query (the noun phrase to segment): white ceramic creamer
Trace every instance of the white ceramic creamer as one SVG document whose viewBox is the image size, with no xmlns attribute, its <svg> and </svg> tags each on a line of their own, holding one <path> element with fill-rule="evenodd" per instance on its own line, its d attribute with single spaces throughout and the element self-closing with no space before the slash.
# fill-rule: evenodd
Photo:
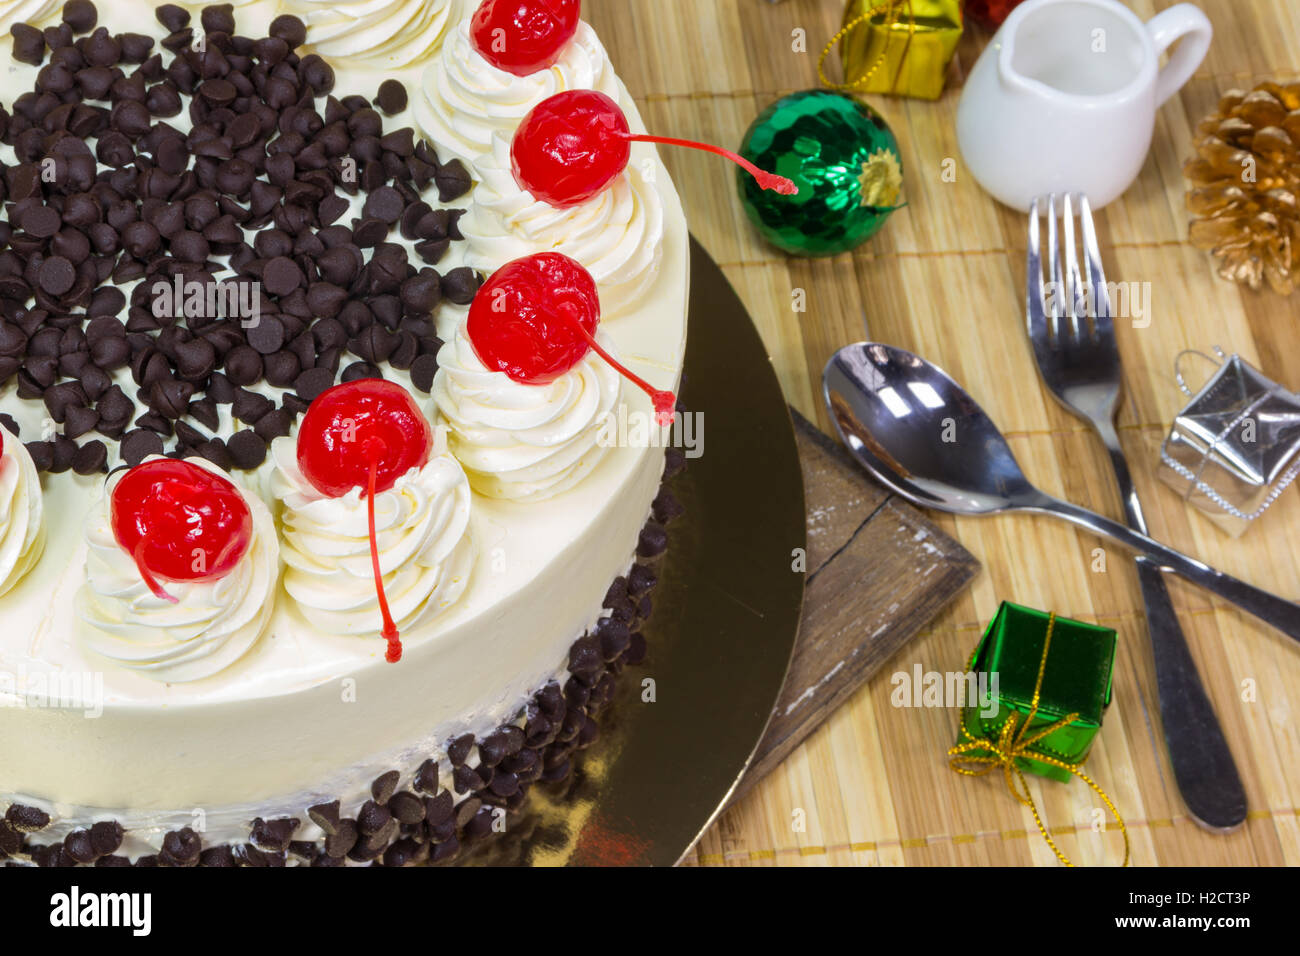
<svg viewBox="0 0 1300 956">
<path fill-rule="evenodd" d="M 1139 174 L 1152 139 L 1156 109 L 1188 80 L 1206 54 L 1212 35 L 1211 23 L 1197 7 L 1182 2 L 1143 22 L 1118 0 L 1027 0 L 1012 11 L 979 58 L 964 87 L 957 115 L 958 141 L 965 164 L 978 182 L 998 200 L 1024 212 L 1034 197 L 1053 192 L 1084 192 L 1095 210 L 1120 195 Z M 1181 39 L 1165 66 L 1159 67 L 1160 54 Z"/>
</svg>

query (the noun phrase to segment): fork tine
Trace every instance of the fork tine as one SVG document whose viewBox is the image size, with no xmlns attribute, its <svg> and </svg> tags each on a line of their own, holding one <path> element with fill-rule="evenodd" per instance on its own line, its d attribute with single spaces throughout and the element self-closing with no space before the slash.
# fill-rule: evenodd
<svg viewBox="0 0 1300 956">
<path fill-rule="evenodd" d="M 1098 335 L 1108 337 L 1113 336 L 1113 318 L 1093 219 L 1087 197 L 1080 196 L 1081 224 L 1085 255 L 1085 267 L 1091 295 L 1091 302 L 1095 327 Z"/>
<path fill-rule="evenodd" d="M 1064 289 L 1058 243 L 1057 195 L 1053 192 L 1048 198 L 1047 230 L 1048 234 L 1048 293 L 1046 297 L 1049 329 L 1054 337 L 1059 339 L 1063 332 L 1061 320 L 1063 316 L 1061 302 Z"/>
<path fill-rule="evenodd" d="M 1027 245 L 1026 313 L 1029 337 L 1035 342 L 1047 340 L 1047 318 L 1044 311 L 1044 292 L 1040 246 L 1039 218 L 1040 214 L 1038 198 L 1030 203 Z"/>
<path fill-rule="evenodd" d="M 1087 319 L 1080 314 L 1078 297 L 1080 293 L 1078 262 L 1076 253 L 1075 230 L 1072 199 L 1071 194 L 1067 192 L 1062 196 L 1062 215 L 1061 220 L 1062 242 L 1062 268 L 1064 283 L 1062 293 L 1070 335 L 1076 342 L 1086 339 L 1088 334 Z"/>
</svg>

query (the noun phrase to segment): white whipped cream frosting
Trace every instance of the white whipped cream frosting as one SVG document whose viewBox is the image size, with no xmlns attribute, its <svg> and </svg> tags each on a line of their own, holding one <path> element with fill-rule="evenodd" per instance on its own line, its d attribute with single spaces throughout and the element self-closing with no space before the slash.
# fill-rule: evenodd
<svg viewBox="0 0 1300 956">
<path fill-rule="evenodd" d="M 281 437 L 272 442 L 272 492 L 283 505 L 281 516 L 285 570 L 284 587 L 308 621 L 329 633 L 372 636 L 380 634 L 382 623 L 369 546 L 368 500 L 359 487 L 338 498 L 327 497 L 312 486 L 298 467 L 295 437 Z M 452 605 L 467 588 L 476 550 L 468 531 L 472 493 L 464 471 L 453 457 L 442 455 L 398 478 L 393 487 L 374 496 L 376 537 L 386 597 L 395 623 L 402 632 L 431 619 Z"/>
<path fill-rule="evenodd" d="M 595 197 L 577 206 L 558 209 L 520 189 L 511 170 L 509 141 L 496 137 L 492 162 L 481 164 L 472 204 L 459 225 L 467 241 L 466 264 L 489 273 L 513 259 L 539 252 L 559 251 L 581 262 L 597 283 L 603 319 L 638 307 L 660 269 L 663 254 L 664 214 L 662 198 L 645 171 L 659 168 L 648 155 L 635 151 L 627 169 Z"/>
<path fill-rule="evenodd" d="M 33 25 L 38 25 L 62 7 L 62 3 L 57 0 L 0 0 L 0 30 L 7 34 L 11 26 L 16 23 L 27 23 Z"/>
<path fill-rule="evenodd" d="M 6 593 L 32 568 L 43 552 L 45 537 L 42 490 L 38 474 L 27 450 L 17 436 L 0 426 L 5 447 L 0 462 L 0 595 Z"/>
<path fill-rule="evenodd" d="M 368 67 L 399 69 L 429 58 L 438 48 L 448 27 L 459 7 L 459 0 L 288 0 L 284 9 L 299 16 L 307 27 L 306 45 L 329 60 L 357 62 Z"/>
<path fill-rule="evenodd" d="M 172 603 L 155 595 L 144 581 L 132 556 L 118 544 L 111 526 L 111 494 L 125 470 L 109 477 L 84 529 L 87 545 L 86 578 L 77 595 L 77 612 L 84 625 L 80 635 L 85 646 L 110 662 L 160 682 L 190 682 L 214 675 L 241 658 L 262 636 L 274 608 L 279 572 L 279 549 L 274 523 L 266 505 L 224 470 L 202 459 L 191 457 L 188 461 L 226 479 L 239 488 L 252 516 L 253 532 L 247 553 L 227 575 L 211 581 L 166 581 L 162 586 L 178 602 Z"/>
<path fill-rule="evenodd" d="M 580 20 L 576 33 L 551 67 L 522 77 L 493 66 L 474 48 L 470 34 L 471 18 L 467 16 L 450 31 L 439 56 L 428 65 L 421 79 L 422 93 L 414 98 L 415 119 L 422 132 L 443 152 L 456 156 L 473 167 L 491 150 L 494 133 L 512 137 L 521 120 L 533 107 L 551 95 L 573 89 L 593 89 L 619 100 L 618 80 L 603 46 L 591 26 Z"/>
<path fill-rule="evenodd" d="M 517 383 L 502 372 L 487 369 L 476 354 L 463 323 L 438 352 L 439 367 L 432 390 L 433 402 L 449 428 L 449 449 L 464 466 L 475 491 L 487 497 L 527 501 L 547 499 L 574 486 L 593 470 L 607 450 L 599 441 L 601 429 L 620 397 L 621 375 L 591 351 L 572 369 L 544 386 Z M 609 351 L 610 341 L 598 331 L 596 340 Z"/>
</svg>

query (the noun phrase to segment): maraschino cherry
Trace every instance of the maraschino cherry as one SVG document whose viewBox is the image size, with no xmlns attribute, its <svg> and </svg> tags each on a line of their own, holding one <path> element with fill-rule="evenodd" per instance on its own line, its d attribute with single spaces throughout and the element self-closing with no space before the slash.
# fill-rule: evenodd
<svg viewBox="0 0 1300 956">
<path fill-rule="evenodd" d="M 524 117 L 513 138 L 511 153 L 514 177 L 519 186 L 540 200 L 560 208 L 581 204 L 607 187 L 628 165 L 632 142 L 647 142 L 696 148 L 729 158 L 754 176 L 760 187 L 793 196 L 798 188 L 790 179 L 761 170 L 737 154 L 723 148 L 687 140 L 631 133 L 626 117 L 616 101 L 595 90 L 567 90 L 543 100 Z"/>
<path fill-rule="evenodd" d="M 382 635 L 388 642 L 386 660 L 395 664 L 402 655 L 400 635 L 389 609 L 381 575 L 375 524 L 375 495 L 392 488 L 400 476 L 429 462 L 433 445 L 432 430 L 409 393 L 398 384 L 380 379 L 361 379 L 332 387 L 318 396 L 309 406 L 300 425 L 297 448 L 297 462 L 304 476 L 321 494 L 339 498 L 354 488 L 364 488 L 368 503 L 369 540 L 373 573 L 383 624 Z"/>
<path fill-rule="evenodd" d="M 525 76 L 547 68 L 555 63 L 564 47 L 576 34 L 580 12 L 580 0 L 485 0 L 474 13 L 470 25 L 471 42 L 477 52 L 495 67 L 518 76 Z"/>
<path fill-rule="evenodd" d="M 176 603 L 177 599 L 166 592 L 161 581 L 188 582 L 216 580 L 228 574 L 247 553 L 253 534 L 252 513 L 238 488 L 229 480 L 185 460 L 156 459 L 139 464 L 127 471 L 114 487 L 110 500 L 111 526 L 117 543 L 132 556 L 145 583 L 158 598 Z"/>
<path fill-rule="evenodd" d="M 574 367 L 592 350 L 651 398 L 659 425 L 668 425 L 672 420 L 676 397 L 669 391 L 655 389 L 612 357 L 594 338 L 600 315 L 598 292 L 593 278 L 581 264 L 560 252 L 543 252 L 516 259 L 503 265 L 486 281 L 472 302 L 467 320 L 467 333 L 475 352 L 487 368 L 503 372 L 514 381 L 531 385 L 547 384 Z"/>
</svg>

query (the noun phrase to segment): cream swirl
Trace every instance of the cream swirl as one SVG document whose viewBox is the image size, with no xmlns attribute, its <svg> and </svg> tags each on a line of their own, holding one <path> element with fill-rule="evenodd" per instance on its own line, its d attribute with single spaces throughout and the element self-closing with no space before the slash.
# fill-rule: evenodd
<svg viewBox="0 0 1300 956">
<path fill-rule="evenodd" d="M 307 28 L 306 43 L 314 51 L 330 59 L 345 61 L 352 60 L 377 69 L 397 69 L 419 62 L 433 55 L 440 45 L 459 0 L 307 0 L 291 0 L 286 6 L 302 18 Z"/>
<path fill-rule="evenodd" d="M 432 390 L 433 402 L 449 426 L 449 448 L 464 466 L 475 491 L 488 497 L 530 501 L 549 498 L 576 485 L 597 465 L 607 449 L 599 437 L 620 395 L 622 377 L 592 351 L 571 370 L 545 385 L 520 384 L 501 372 L 488 370 L 477 356 L 462 324 L 438 353 L 439 367 Z M 611 343 L 598 332 L 598 342 L 608 350 Z"/>
<path fill-rule="evenodd" d="M 118 543 L 111 527 L 111 493 L 124 471 L 110 477 L 88 520 L 85 535 L 87 543 L 86 580 L 77 593 L 77 611 L 84 625 L 80 634 L 86 647 L 109 661 L 159 682 L 189 682 L 219 673 L 243 656 L 263 635 L 274 609 L 279 572 L 279 549 L 274 523 L 267 506 L 217 466 L 196 457 L 186 460 L 231 481 L 239 488 L 252 516 L 253 532 L 248 551 L 229 573 L 215 580 L 166 582 L 165 587 L 175 604 L 155 595 L 142 578 L 133 558 Z"/>
<path fill-rule="evenodd" d="M 489 273 L 514 258 L 545 251 L 559 251 L 581 262 L 597 283 L 603 317 L 608 318 L 637 306 L 659 271 L 663 255 L 664 227 L 663 200 L 644 170 L 655 169 L 653 153 L 634 153 L 630 165 L 610 186 L 587 202 L 568 208 L 557 208 L 534 198 L 518 186 L 512 173 L 508 142 L 499 136 L 494 143 L 493 163 L 479 166 L 481 181 L 473 192 L 473 202 L 459 225 L 467 241 L 466 264 Z"/>
<path fill-rule="evenodd" d="M 451 30 L 438 58 L 427 67 L 422 78 L 422 95 L 415 97 L 414 109 L 417 126 L 438 146 L 439 152 L 447 152 L 475 166 L 483 155 L 490 152 L 494 132 L 512 136 L 521 119 L 538 103 L 553 94 L 572 89 L 595 89 L 617 100 L 619 96 L 617 78 L 604 48 L 591 27 L 581 20 L 576 33 L 553 66 L 522 77 L 494 67 L 475 50 L 470 37 L 470 20 L 468 16 Z"/>
<path fill-rule="evenodd" d="M 63 5 L 57 0 L 0 0 L 0 30 L 7 34 L 11 26 L 17 23 L 39 24 Z"/>
<path fill-rule="evenodd" d="M 45 540 L 42 488 L 34 463 L 22 442 L 4 427 L 0 426 L 4 444 L 3 454 L 0 458 L 0 596 L 10 590 L 34 565 L 43 551 Z"/>
<path fill-rule="evenodd" d="M 379 634 L 382 624 L 369 544 L 368 500 L 357 487 L 338 499 L 325 496 L 310 484 L 297 465 L 295 438 L 283 437 L 272 442 L 272 491 L 284 506 L 281 515 L 286 590 L 312 625 L 331 633 L 370 636 Z M 391 614 L 400 631 L 429 621 L 454 603 L 467 587 L 476 551 L 468 531 L 471 496 L 465 473 L 453 457 L 441 455 L 399 477 L 393 487 L 374 496 L 375 523 L 380 569 Z"/>
</svg>

